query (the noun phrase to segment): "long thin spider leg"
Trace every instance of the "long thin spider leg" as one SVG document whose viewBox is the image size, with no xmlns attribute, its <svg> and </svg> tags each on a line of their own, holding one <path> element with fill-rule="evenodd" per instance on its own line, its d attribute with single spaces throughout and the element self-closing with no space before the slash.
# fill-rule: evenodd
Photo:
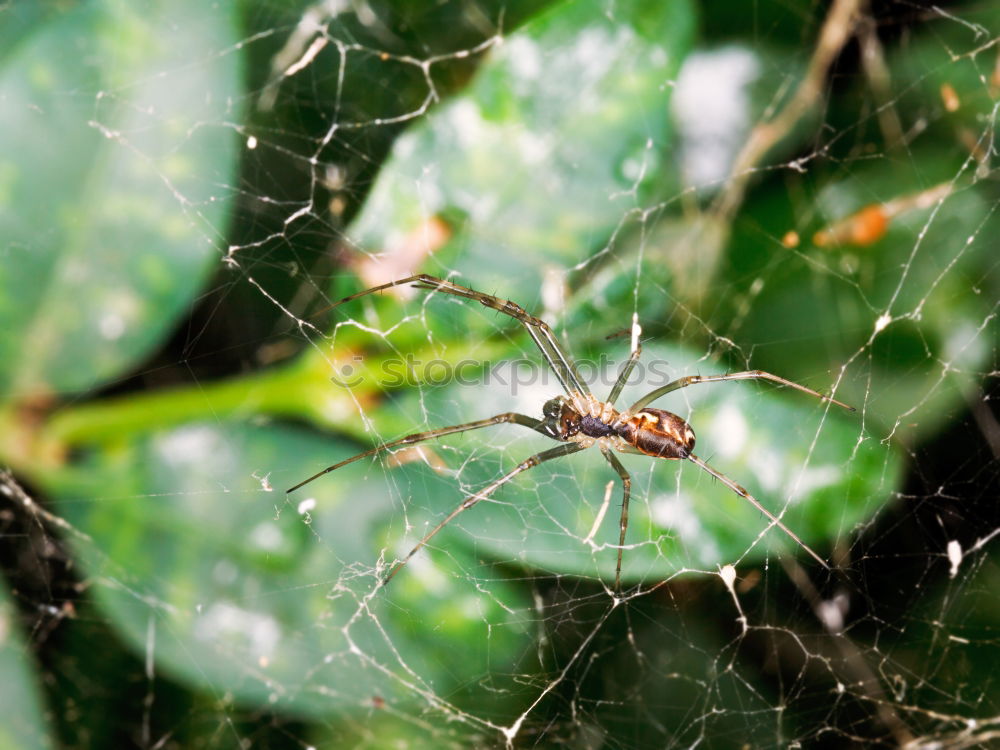
<svg viewBox="0 0 1000 750">
<path fill-rule="evenodd" d="M 825 568 L 829 570 L 830 568 L 826 561 L 801 540 L 795 533 L 788 528 L 774 515 L 768 510 L 745 489 L 713 468 L 693 454 L 689 454 L 688 459 L 723 483 L 741 497 L 749 502 L 759 511 L 772 521 L 772 523 L 783 531 Z"/>
<path fill-rule="evenodd" d="M 636 347 L 632 352 L 629 359 L 622 369 L 607 399 L 607 403 L 613 405 L 617 399 L 625 385 L 641 354 L 642 348 L 640 343 Z"/>
<path fill-rule="evenodd" d="M 337 469 L 354 462 L 401 445 L 407 445 L 446 435 L 458 433 L 504 423 L 514 423 L 529 427 L 549 436 L 542 428 L 544 421 L 517 413 L 509 412 L 484 419 L 452 426 L 411 434 L 404 437 L 375 447 L 332 465 L 285 491 L 288 494 L 310 483 L 320 477 Z"/>
<path fill-rule="evenodd" d="M 732 380 L 766 379 L 787 386 L 829 402 L 854 412 L 855 408 L 816 391 L 776 375 L 758 370 L 747 371 L 717 375 L 702 376 L 698 375 L 684 377 L 652 391 L 630 406 L 626 413 L 633 414 L 645 407 L 655 400 L 673 391 L 692 385 L 701 383 Z"/>
<path fill-rule="evenodd" d="M 523 324 L 567 393 L 572 396 L 574 391 L 585 395 L 590 393 L 589 389 L 581 379 L 574 362 L 564 351 L 547 323 L 530 315 L 518 304 L 465 287 L 450 281 L 426 274 L 418 274 L 374 287 L 348 296 L 328 306 L 327 310 L 358 298 L 394 287 L 410 284 L 419 289 L 441 292 L 478 301 L 485 306 L 512 317 Z"/>
<path fill-rule="evenodd" d="M 438 290 L 478 301 L 485 306 L 514 318 L 523 324 L 543 354 L 564 387 L 571 396 L 573 391 L 583 394 L 590 394 L 589 389 L 580 377 L 574 361 L 563 349 L 548 324 L 544 321 L 531 315 L 517 303 L 465 287 L 445 279 L 422 274 L 422 280 L 413 285 L 421 289 Z"/>
<path fill-rule="evenodd" d="M 621 591 L 620 578 L 622 559 L 628 521 L 628 514 L 631 480 L 630 475 L 611 450 L 602 444 L 601 449 L 604 456 L 621 478 L 623 490 L 622 510 L 620 520 L 620 536 L 619 540 L 615 582 L 615 591 Z"/>
<path fill-rule="evenodd" d="M 416 544 L 405 557 L 394 566 L 382 581 L 380 585 L 385 586 L 401 568 L 443 528 L 462 512 L 472 507 L 482 500 L 487 498 L 497 490 L 518 475 L 544 462 L 571 454 L 584 449 L 580 443 L 565 443 L 558 446 L 531 456 L 523 461 L 516 467 L 483 489 L 467 497 L 445 518 L 439 523 Z"/>
</svg>

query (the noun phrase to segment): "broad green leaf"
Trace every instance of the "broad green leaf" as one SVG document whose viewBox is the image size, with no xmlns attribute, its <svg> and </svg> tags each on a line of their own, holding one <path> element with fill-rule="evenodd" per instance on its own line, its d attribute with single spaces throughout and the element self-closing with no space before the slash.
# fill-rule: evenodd
<svg viewBox="0 0 1000 750">
<path fill-rule="evenodd" d="M 790 59 L 790 51 L 765 44 L 745 45 L 731 43 L 694 50 L 686 57 L 677 78 L 671 102 L 672 123 L 676 129 L 676 147 L 672 156 L 683 187 L 661 205 L 641 215 L 641 219 L 622 226 L 605 252 L 598 253 L 579 273 L 573 275 L 568 328 L 579 336 L 579 328 L 594 321 L 619 320 L 617 328 L 628 327 L 627 313 L 635 311 L 646 330 L 664 330 L 677 316 L 713 303 L 719 288 L 716 282 L 720 267 L 727 259 L 728 224 L 707 209 L 730 185 L 736 159 L 753 130 L 780 109 L 773 86 L 775 70 L 791 80 L 784 97 L 790 96 L 803 72 L 803 65 Z M 812 134 L 817 113 L 810 113 L 761 157 L 761 163 L 770 164 L 792 156 Z M 707 210 L 689 210 L 698 202 Z"/>
<path fill-rule="evenodd" d="M 300 490 L 287 503 L 283 490 L 325 465 L 358 452 L 356 445 L 291 429 L 237 423 L 192 425 L 158 432 L 93 452 L 76 467 L 43 478 L 61 515 L 94 541 L 74 544 L 84 575 L 96 583 L 90 590 L 112 624 L 142 653 L 154 628 L 158 669 L 197 688 L 232 694 L 239 703 L 300 715 L 329 716 L 370 711 L 375 701 L 420 703 L 421 687 L 468 707 L 483 699 L 475 684 L 483 678 L 508 691 L 517 688 L 496 674 L 514 673 L 514 665 L 530 659 L 530 623 L 534 615 L 528 595 L 493 575 L 492 583 L 468 581 L 460 572 L 470 568 L 488 572 L 459 550 L 418 560 L 378 593 L 375 586 L 403 540 L 394 535 L 406 522 L 408 489 L 379 462 L 361 461 Z M 501 714 L 518 704 L 516 693 L 507 692 L 511 702 L 494 700 L 491 708 Z"/>
<path fill-rule="evenodd" d="M 510 298 L 538 314 L 544 281 L 555 268 L 563 275 L 596 252 L 629 223 L 652 198 L 676 191 L 676 171 L 672 165 L 671 85 L 691 41 L 694 11 L 686 2 L 652 5 L 629 1 L 610 8 L 594 0 L 558 4 L 503 40 L 481 67 L 464 93 L 435 108 L 397 140 L 362 210 L 347 232 L 363 280 L 350 282 L 354 289 L 399 278 L 419 270 L 446 276 L 458 271 L 457 282 Z M 414 310 L 411 320 L 402 320 L 396 303 L 372 297 L 335 310 L 331 315 L 337 326 L 328 346 L 308 353 L 318 368 L 336 373 L 342 365 L 333 354 L 357 346 L 404 358 L 417 347 L 436 349 L 438 357 L 447 358 L 456 341 L 475 343 L 496 329 L 497 313 L 489 309 L 466 315 L 470 302 L 452 298 Z M 418 249 L 438 233 L 449 238 L 433 257 L 425 260 Z M 373 333 L 391 329 L 394 335 L 389 348 Z M 336 298 L 350 291 L 346 284 L 332 291 Z M 365 337 L 353 336 L 361 326 Z M 325 424 L 323 413 L 313 418 Z"/>
<path fill-rule="evenodd" d="M 849 542 L 855 527 L 890 502 L 900 480 L 902 462 L 897 450 L 865 434 L 860 415 L 846 412 L 805 395 L 766 384 L 718 383 L 685 388 L 653 404 L 689 419 L 699 439 L 695 453 L 748 490 L 823 556 L 834 541 Z M 512 481 L 489 500 L 461 514 L 440 536 L 443 548 L 465 543 L 480 557 L 519 564 L 547 573 L 580 575 L 613 583 L 622 489 L 617 476 L 596 448 L 538 466 Z M 622 579 L 650 584 L 686 570 L 714 571 L 723 564 L 754 564 L 772 553 L 806 554 L 745 501 L 691 463 L 621 455 L 633 479 Z M 400 554 L 463 499 L 513 468 L 527 456 L 557 444 L 525 428 L 504 425 L 434 441 L 428 448 L 458 476 L 452 480 L 422 465 L 401 467 L 409 492 L 408 521 L 414 526 Z M 515 389 L 513 395 L 498 387 L 463 385 L 426 389 L 410 411 L 418 428 L 425 429 L 475 420 L 511 409 L 539 417 L 543 401 L 559 392 L 552 377 Z M 671 378 L 717 369 L 676 346 L 651 345 L 618 404 L 622 407 Z M 604 377 L 595 394 L 603 398 L 611 383 Z"/>
<path fill-rule="evenodd" d="M 53 747 L 43 712 L 41 692 L 34 673 L 36 665 L 20 634 L 17 614 L 4 586 L 0 586 L 0 674 L 4 675 L 0 683 L 0 748 L 8 749 L 29 750 Z"/>
<path fill-rule="evenodd" d="M 443 274 L 455 269 L 479 289 L 529 290 L 525 305 L 536 299 L 547 269 L 567 270 L 605 244 L 622 223 L 652 195 L 662 194 L 677 178 L 666 156 L 671 139 L 669 108 L 671 85 L 690 42 L 694 15 L 688 2 L 652 4 L 630 1 L 609 6 L 595 0 L 560 4 L 506 38 L 491 54 L 465 92 L 437 109 L 398 139 L 360 215 L 348 230 L 353 244 L 371 256 L 366 282 L 383 275 L 387 281 L 417 269 L 393 256 L 393 248 L 424 241 L 421 231 L 432 219 L 445 222 L 452 237 L 436 259 L 418 264 L 422 270 Z"/>
<path fill-rule="evenodd" d="M 16 398 L 87 390 L 119 376 L 153 351 L 194 301 L 217 262 L 231 200 L 237 150 L 233 124 L 240 119 L 240 59 L 233 3 L 225 2 L 210 10 L 191 0 L 134 4 L 118 0 L 85 3 L 30 28 L 32 35 L 0 61 L 0 141 L 8 145 L 0 155 L 0 291 L 0 319 L 4 319 L 4 335 L 0 339 L 0 395 Z"/>
</svg>

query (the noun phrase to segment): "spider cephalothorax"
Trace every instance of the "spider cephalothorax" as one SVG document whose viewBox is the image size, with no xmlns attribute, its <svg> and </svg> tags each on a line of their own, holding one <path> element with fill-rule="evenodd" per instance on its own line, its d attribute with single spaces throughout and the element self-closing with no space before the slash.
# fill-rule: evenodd
<svg viewBox="0 0 1000 750">
<path fill-rule="evenodd" d="M 612 423 L 620 416 L 611 404 L 602 402 L 588 394 L 573 393 L 571 398 L 560 396 L 548 401 L 543 408 L 545 430 L 554 438 L 561 441 L 574 441 L 588 448 L 596 439 L 614 437 L 616 433 Z"/>
<path fill-rule="evenodd" d="M 755 507 L 825 567 L 826 562 L 742 487 L 704 462 L 692 452 L 695 444 L 695 433 L 684 419 L 668 411 L 647 407 L 651 402 L 671 392 L 694 384 L 728 380 L 765 379 L 793 388 L 853 411 L 852 407 L 784 378 L 757 370 L 717 375 L 683 377 L 653 390 L 623 411 L 616 410 L 614 405 L 641 354 L 638 323 L 633 326 L 632 351 L 607 399 L 599 401 L 581 379 L 574 362 L 566 353 L 546 323 L 532 316 L 515 303 L 425 274 L 419 274 L 360 292 L 340 300 L 334 306 L 371 293 L 406 284 L 474 300 L 522 323 L 560 382 L 565 393 L 545 402 L 542 419 L 510 412 L 471 422 L 412 434 L 376 447 L 330 466 L 291 488 L 290 493 L 324 474 L 361 459 L 395 447 L 417 443 L 428 439 L 504 423 L 523 425 L 562 444 L 530 456 L 499 478 L 465 499 L 445 518 L 426 534 L 403 559 L 396 563 L 382 580 L 383 585 L 447 524 L 459 514 L 487 497 L 519 474 L 541 463 L 578 452 L 597 444 L 605 458 L 621 479 L 623 491 L 615 586 L 619 588 L 627 525 L 631 477 L 614 452 L 641 454 L 657 458 L 689 460 L 716 478 Z"/>
</svg>

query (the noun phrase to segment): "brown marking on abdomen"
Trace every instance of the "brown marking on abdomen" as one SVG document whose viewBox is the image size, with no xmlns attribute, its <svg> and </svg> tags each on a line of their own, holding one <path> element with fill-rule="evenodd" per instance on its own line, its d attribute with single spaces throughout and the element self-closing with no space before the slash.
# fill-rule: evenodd
<svg viewBox="0 0 1000 750">
<path fill-rule="evenodd" d="M 693 449 L 696 439 L 694 432 L 685 420 L 667 411 L 646 408 L 631 417 L 618 429 L 618 434 L 628 443 L 640 451 L 653 457 L 669 459 L 686 459 Z"/>
</svg>

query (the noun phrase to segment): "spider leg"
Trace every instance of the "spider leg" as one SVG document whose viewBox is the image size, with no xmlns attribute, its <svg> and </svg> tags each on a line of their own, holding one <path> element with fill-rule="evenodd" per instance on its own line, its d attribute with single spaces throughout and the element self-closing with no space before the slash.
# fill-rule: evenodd
<svg viewBox="0 0 1000 750">
<path fill-rule="evenodd" d="M 621 478 L 623 490 L 622 510 L 620 520 L 620 534 L 616 569 L 615 586 L 616 591 L 620 591 L 620 578 L 622 559 L 628 521 L 628 514 L 631 480 L 630 475 L 611 450 L 602 444 L 601 449 L 604 456 Z"/>
<path fill-rule="evenodd" d="M 516 467 L 483 489 L 465 498 L 452 512 L 421 539 L 402 560 L 396 563 L 379 585 L 385 586 L 398 571 L 444 527 L 463 511 L 492 495 L 498 489 L 520 474 L 544 462 L 571 454 L 583 450 L 584 446 L 578 443 L 565 443 L 558 446 L 531 456 L 523 461 Z"/>
<path fill-rule="evenodd" d="M 547 435 L 542 429 L 543 421 L 519 413 L 508 412 L 484 419 L 452 426 L 411 434 L 399 439 L 380 445 L 330 466 L 317 473 L 287 490 L 285 494 L 289 494 L 322 476 L 346 465 L 401 445 L 409 445 L 442 436 L 472 430 L 503 423 L 510 423 L 519 424 L 534 429 Z"/>
<path fill-rule="evenodd" d="M 642 349 L 641 344 L 637 344 L 635 349 L 632 351 L 629 359 L 623 367 L 607 399 L 607 403 L 613 405 L 617 399 L 625 385 L 641 354 Z"/>
<path fill-rule="evenodd" d="M 759 511 L 772 521 L 771 522 L 783 531 L 825 568 L 829 571 L 830 567 L 826 561 L 801 540 L 797 535 L 788 528 L 774 515 L 750 494 L 747 490 L 713 468 L 693 454 L 689 454 L 688 459 L 723 483 L 741 497 L 749 502 Z"/>
<path fill-rule="evenodd" d="M 590 394 L 590 390 L 581 379 L 574 362 L 564 351 L 547 323 L 531 315 L 519 305 L 513 302 L 468 288 L 447 280 L 425 274 L 418 274 L 374 287 L 348 296 L 330 305 L 328 309 L 369 294 L 395 287 L 410 284 L 419 289 L 437 291 L 478 301 L 485 306 L 509 316 L 522 323 L 568 394 L 572 396 L 574 392 L 585 395 Z"/>
<path fill-rule="evenodd" d="M 701 383 L 732 380 L 766 379 L 793 388 L 854 412 L 855 408 L 816 391 L 776 375 L 758 370 L 748 371 L 709 376 L 694 375 L 681 378 L 652 391 L 629 407 L 626 413 L 634 414 L 655 400 L 673 391 L 692 385 Z"/>
</svg>

